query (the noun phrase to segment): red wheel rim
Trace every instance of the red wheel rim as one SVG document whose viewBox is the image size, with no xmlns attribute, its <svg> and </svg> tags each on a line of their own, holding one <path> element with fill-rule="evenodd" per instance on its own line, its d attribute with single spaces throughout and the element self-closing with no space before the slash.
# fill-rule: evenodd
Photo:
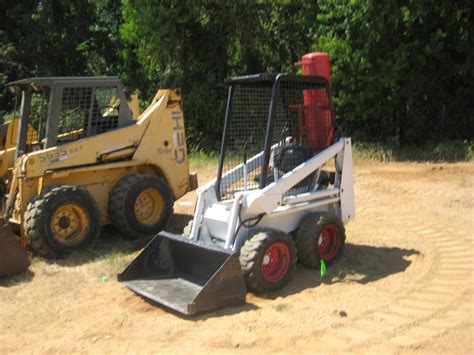
<svg viewBox="0 0 474 355">
<path fill-rule="evenodd" d="M 336 255 L 339 249 L 340 241 L 339 231 L 336 225 L 332 224 L 328 224 L 321 232 L 318 238 L 318 244 L 317 248 L 320 256 L 323 260 L 328 261 L 332 260 Z"/>
<path fill-rule="evenodd" d="M 290 263 L 290 255 L 288 247 L 284 243 L 280 242 L 276 242 L 268 247 L 265 252 L 263 256 L 261 267 L 262 274 L 266 281 L 271 282 L 276 282 L 282 279 L 287 273 Z"/>
</svg>

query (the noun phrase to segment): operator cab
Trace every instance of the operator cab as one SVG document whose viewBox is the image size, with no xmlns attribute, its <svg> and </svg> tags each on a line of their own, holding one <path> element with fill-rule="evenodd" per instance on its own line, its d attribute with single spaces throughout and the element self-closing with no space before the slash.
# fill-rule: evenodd
<svg viewBox="0 0 474 355">
<path fill-rule="evenodd" d="M 216 194 L 221 201 L 232 200 L 237 192 L 261 189 L 278 180 L 283 176 L 331 145 L 334 129 L 334 114 L 330 92 L 330 83 L 322 76 L 302 76 L 286 74 L 263 73 L 259 74 L 230 78 L 225 81 L 229 89 L 224 131 L 216 187 Z M 318 170 L 296 185 L 288 194 L 308 192 L 321 185 L 322 171 Z"/>
<path fill-rule="evenodd" d="M 134 123 L 121 80 L 116 77 L 41 77 L 24 79 L 6 84 L 10 91 L 21 96 L 20 121 L 20 126 L 17 137 L 17 155 L 52 147 L 126 126 Z"/>
</svg>

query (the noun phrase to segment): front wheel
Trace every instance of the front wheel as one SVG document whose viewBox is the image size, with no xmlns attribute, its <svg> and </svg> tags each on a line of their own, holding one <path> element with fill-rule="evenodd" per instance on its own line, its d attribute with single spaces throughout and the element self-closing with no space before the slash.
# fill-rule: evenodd
<svg viewBox="0 0 474 355">
<path fill-rule="evenodd" d="M 43 256 L 52 258 L 62 256 L 69 252 L 91 246 L 96 240 L 100 233 L 101 222 L 99 209 L 96 202 L 87 191 L 74 186 L 58 186 L 45 191 L 30 202 L 27 207 L 24 220 L 25 233 L 33 250 Z"/>
<path fill-rule="evenodd" d="M 280 288 L 290 280 L 294 274 L 296 261 L 296 249 L 293 241 L 290 235 L 282 232 L 270 230 L 266 230 L 257 233 L 252 236 L 245 242 L 240 251 L 240 263 L 247 287 L 249 290 L 261 293 L 275 290 Z"/>
</svg>

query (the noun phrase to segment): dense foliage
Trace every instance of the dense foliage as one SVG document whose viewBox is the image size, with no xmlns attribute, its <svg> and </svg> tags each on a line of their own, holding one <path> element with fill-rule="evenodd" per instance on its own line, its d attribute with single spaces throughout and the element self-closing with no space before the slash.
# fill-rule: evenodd
<svg viewBox="0 0 474 355">
<path fill-rule="evenodd" d="M 5 83 L 22 77 L 46 75 L 119 75 L 130 90 L 139 92 L 142 98 L 149 100 L 158 87 L 181 87 L 183 91 L 189 143 L 196 148 L 215 149 L 219 141 L 226 95 L 223 79 L 228 76 L 265 71 L 295 71 L 293 64 L 306 52 L 317 50 L 329 51 L 332 63 L 334 97 L 338 122 L 343 132 L 360 140 L 386 142 L 393 145 L 434 142 L 455 139 L 474 139 L 474 32 L 473 5 L 471 0 L 322 0 L 314 1 L 292 0 L 210 0 L 194 1 L 172 0 L 43 0 L 0 0 L 0 110 L 11 111 L 11 97 L 3 91 Z"/>
</svg>

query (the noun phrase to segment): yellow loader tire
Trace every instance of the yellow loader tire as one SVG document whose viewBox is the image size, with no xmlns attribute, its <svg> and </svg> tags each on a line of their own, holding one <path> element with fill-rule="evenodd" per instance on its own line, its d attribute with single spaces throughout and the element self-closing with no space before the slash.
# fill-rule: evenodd
<svg viewBox="0 0 474 355">
<path fill-rule="evenodd" d="M 46 190 L 35 198 L 29 203 L 25 212 L 24 225 L 25 233 L 29 240 L 31 248 L 40 255 L 49 258 L 55 258 L 64 256 L 70 252 L 92 246 L 99 236 L 101 224 L 100 211 L 97 204 L 87 191 L 75 186 L 58 186 Z"/>
<path fill-rule="evenodd" d="M 112 223 L 123 236 L 134 239 L 154 235 L 162 230 L 169 221 L 173 213 L 174 197 L 167 183 L 161 178 L 155 175 L 149 174 L 136 174 L 123 177 L 116 185 L 112 191 L 109 202 L 109 217 Z"/>
</svg>

